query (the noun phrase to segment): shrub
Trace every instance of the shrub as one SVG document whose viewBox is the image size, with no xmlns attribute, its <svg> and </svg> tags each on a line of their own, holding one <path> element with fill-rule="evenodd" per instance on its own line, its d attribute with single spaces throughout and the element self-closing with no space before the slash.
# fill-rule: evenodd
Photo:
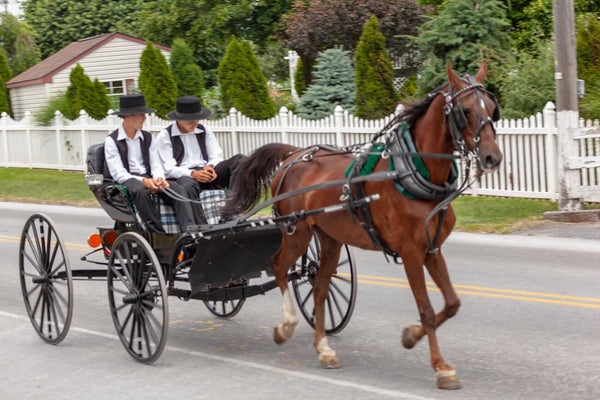
<svg viewBox="0 0 600 400">
<path fill-rule="evenodd" d="M 170 69 L 176 82 L 177 90 L 177 96 L 195 96 L 201 98 L 204 90 L 204 80 L 201 67 L 196 64 L 192 50 L 183 39 L 176 38 L 173 42 L 170 60 Z"/>
<path fill-rule="evenodd" d="M 341 49 L 331 49 L 323 51 L 317 61 L 314 74 L 314 83 L 308 86 L 300 100 L 296 110 L 297 114 L 305 118 L 312 119 L 317 119 L 326 117 L 332 114 L 336 106 L 339 105 L 350 112 L 354 112 L 354 102 L 356 91 L 354 73 L 348 52 Z"/>
<path fill-rule="evenodd" d="M 377 119 L 390 115 L 395 111 L 397 96 L 394 89 L 394 76 L 393 69 L 385 43 L 385 39 L 379 28 L 377 17 L 372 16 L 365 25 L 357 47 L 355 58 L 356 86 L 356 115 L 362 118 Z"/>
<path fill-rule="evenodd" d="M 175 108 L 175 101 L 177 97 L 177 87 L 172 74 L 169 69 L 165 58 L 158 48 L 154 47 L 151 42 L 147 42 L 147 45 L 142 54 L 140 61 L 140 65 L 139 88 L 144 95 L 148 107 L 153 108 L 157 110 L 156 114 L 162 118 Z"/>
</svg>

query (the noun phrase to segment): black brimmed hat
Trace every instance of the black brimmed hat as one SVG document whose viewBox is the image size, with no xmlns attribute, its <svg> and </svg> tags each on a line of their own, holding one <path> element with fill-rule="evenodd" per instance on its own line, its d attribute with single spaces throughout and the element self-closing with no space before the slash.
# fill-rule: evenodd
<svg viewBox="0 0 600 400">
<path fill-rule="evenodd" d="M 119 101 L 119 105 L 120 109 L 115 111 L 111 113 L 119 116 L 132 115 L 146 113 L 150 114 L 156 112 L 156 110 L 147 107 L 145 99 L 143 95 L 139 94 L 133 95 L 125 95 L 120 97 Z"/>
<path fill-rule="evenodd" d="M 178 98 L 176 101 L 176 110 L 167 114 L 166 117 L 172 120 L 193 121 L 205 119 L 209 117 L 212 113 L 211 111 L 201 106 L 200 98 L 193 96 L 184 96 Z"/>
</svg>

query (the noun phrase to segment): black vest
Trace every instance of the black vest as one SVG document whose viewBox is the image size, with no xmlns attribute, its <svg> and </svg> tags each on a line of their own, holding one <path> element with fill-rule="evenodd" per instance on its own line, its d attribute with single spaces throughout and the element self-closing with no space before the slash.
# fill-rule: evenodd
<svg viewBox="0 0 600 400">
<path fill-rule="evenodd" d="M 148 177 L 152 176 L 151 175 L 150 158 L 149 151 L 151 144 L 153 138 L 151 133 L 141 130 L 144 140 L 140 141 L 143 161 Z M 128 150 L 127 145 L 125 140 L 117 140 L 118 136 L 118 129 L 109 135 L 114 141 L 116 145 L 122 161 L 124 166 L 127 171 L 131 173 L 128 160 Z"/>
<path fill-rule="evenodd" d="M 176 160 L 177 166 L 180 166 L 184 156 L 185 150 L 180 136 L 172 136 L 172 131 L 173 123 L 166 128 L 172 145 L 174 159 Z M 198 124 L 197 127 L 201 132 L 193 135 L 197 138 L 204 161 L 208 162 L 209 158 L 208 158 L 206 146 L 205 141 L 206 132 L 204 128 L 201 124 Z"/>
</svg>

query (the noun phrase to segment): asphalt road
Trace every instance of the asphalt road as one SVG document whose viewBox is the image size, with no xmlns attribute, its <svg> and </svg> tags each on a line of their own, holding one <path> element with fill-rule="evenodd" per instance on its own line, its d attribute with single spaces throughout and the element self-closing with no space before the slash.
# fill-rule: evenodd
<svg viewBox="0 0 600 400">
<path fill-rule="evenodd" d="M 355 250 L 360 276 L 357 305 L 348 327 L 330 340 L 343 366 L 337 370 L 321 370 L 312 345 L 312 329 L 301 321 L 292 340 L 278 347 L 272 340 L 272 328 L 281 318 L 281 296 L 275 291 L 249 299 L 240 313 L 231 320 L 217 320 L 197 301 L 184 302 L 169 297 L 170 323 L 167 346 L 161 358 L 151 366 L 137 363 L 127 355 L 115 333 L 108 307 L 105 282 L 75 282 L 74 319 L 67 338 L 57 346 L 47 345 L 37 337 L 25 313 L 18 278 L 18 242 L 23 223 L 34 212 L 43 211 L 52 217 L 71 257 L 72 269 L 85 266 L 77 259 L 85 253 L 85 238 L 98 227 L 112 224 L 100 210 L 63 207 L 0 203 L 0 341 L 1 399 L 215 399 L 322 399 L 600 399 L 600 371 L 597 367 L 600 356 L 600 241 L 583 239 L 541 236 L 453 234 L 443 249 L 450 268 L 451 277 L 463 303 L 458 315 L 440 328 L 438 336 L 445 359 L 456 368 L 463 387 L 459 392 L 443 392 L 436 389 L 426 340 L 409 351 L 400 346 L 401 329 L 419 318 L 402 267 L 387 263 L 380 253 Z M 438 291 L 429 291 L 437 308 L 442 304 Z"/>
</svg>

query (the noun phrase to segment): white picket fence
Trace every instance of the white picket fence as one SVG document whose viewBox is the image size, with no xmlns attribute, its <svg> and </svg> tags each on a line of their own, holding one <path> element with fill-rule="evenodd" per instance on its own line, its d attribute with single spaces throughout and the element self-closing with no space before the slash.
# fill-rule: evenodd
<svg viewBox="0 0 600 400">
<path fill-rule="evenodd" d="M 523 120 L 501 120 L 496 124 L 499 144 L 504 155 L 504 161 L 497 172 L 484 176 L 470 190 L 470 194 L 548 199 L 557 200 L 557 175 L 556 114 L 554 104 L 548 103 L 542 112 Z M 227 117 L 219 120 L 202 121 L 213 130 L 222 146 L 226 157 L 239 153 L 248 154 L 262 145 L 273 142 L 282 142 L 304 147 L 316 144 L 334 144 L 342 146 L 368 142 L 394 115 L 378 120 L 362 120 L 348 113 L 338 106 L 330 117 L 318 120 L 302 119 L 283 107 L 275 118 L 263 121 L 253 120 L 232 109 Z M 29 113 L 21 120 L 15 121 L 3 113 L 0 119 L 0 167 L 21 167 L 84 171 L 87 149 L 91 144 L 99 143 L 121 123 L 117 116 L 110 116 L 100 121 L 93 120 L 82 111 L 80 117 L 73 121 L 65 120 L 58 111 L 52 126 L 35 126 Z M 581 121 L 582 135 L 578 136 L 580 156 L 588 159 L 600 157 L 600 134 L 592 128 L 600 125 L 597 121 Z M 581 168 L 581 184 L 591 196 L 587 201 L 600 201 L 594 199 L 600 196 L 600 167 Z M 145 122 L 145 129 L 155 134 L 172 122 L 151 115 Z"/>
</svg>

